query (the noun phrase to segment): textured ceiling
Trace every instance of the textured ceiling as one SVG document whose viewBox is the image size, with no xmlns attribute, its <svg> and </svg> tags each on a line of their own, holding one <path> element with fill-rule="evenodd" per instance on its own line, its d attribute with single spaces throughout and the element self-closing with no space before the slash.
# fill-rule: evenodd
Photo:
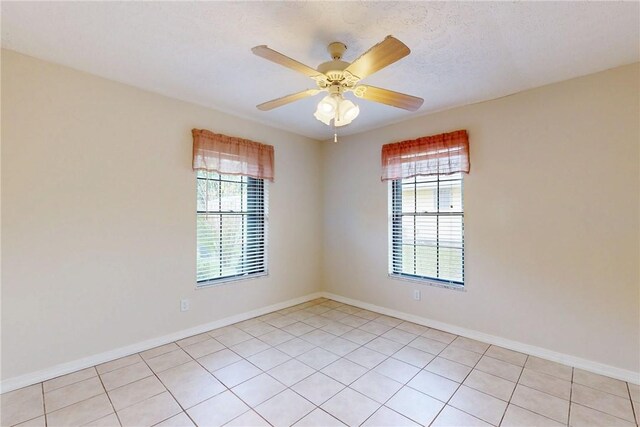
<svg viewBox="0 0 640 427">
<path fill-rule="evenodd" d="M 314 86 L 311 79 L 252 55 L 250 47 L 264 44 L 313 67 L 329 59 L 325 45 L 337 40 L 348 44 L 345 60 L 349 62 L 390 33 L 411 47 L 411 55 L 366 79 L 362 82 L 425 98 L 424 106 L 414 113 L 357 99 L 362 114 L 350 125 L 340 130 L 344 134 L 356 133 L 434 111 L 494 98 L 542 85 L 638 61 L 640 37 L 640 3 L 542 2 L 493 3 L 483 2 L 88 2 L 1 2 L 3 47 L 169 96 L 211 107 L 319 139 L 328 139 L 332 131 L 312 116 L 321 95 L 268 112 L 257 111 L 255 104 Z"/>
</svg>

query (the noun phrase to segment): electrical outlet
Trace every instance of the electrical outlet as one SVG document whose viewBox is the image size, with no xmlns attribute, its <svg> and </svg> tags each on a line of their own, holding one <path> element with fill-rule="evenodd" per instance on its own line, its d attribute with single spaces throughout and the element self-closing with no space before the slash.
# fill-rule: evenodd
<svg viewBox="0 0 640 427">
<path fill-rule="evenodd" d="M 417 289 L 413 291 L 413 299 L 417 301 L 419 301 L 421 298 L 421 291 Z"/>
<path fill-rule="evenodd" d="M 180 304 L 180 308 L 181 312 L 189 311 L 190 307 L 190 303 L 189 299 L 181 299 Z"/>
</svg>

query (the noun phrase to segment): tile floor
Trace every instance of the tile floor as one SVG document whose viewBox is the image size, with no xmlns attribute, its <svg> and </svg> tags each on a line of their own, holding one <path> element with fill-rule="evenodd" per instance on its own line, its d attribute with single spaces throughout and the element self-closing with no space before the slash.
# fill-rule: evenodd
<svg viewBox="0 0 640 427">
<path fill-rule="evenodd" d="M 222 426 L 343 426 L 428 426 L 636 426 L 640 418 L 640 387 L 559 364 L 325 299 L 319 299 L 182 340 L 1 395 L 2 426 Z"/>
</svg>

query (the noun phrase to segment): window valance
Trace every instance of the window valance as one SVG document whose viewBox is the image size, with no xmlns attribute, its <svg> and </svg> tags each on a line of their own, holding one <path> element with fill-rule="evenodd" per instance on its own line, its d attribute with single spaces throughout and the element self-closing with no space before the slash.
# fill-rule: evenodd
<svg viewBox="0 0 640 427">
<path fill-rule="evenodd" d="M 420 175 L 446 175 L 461 172 L 469 173 L 470 168 L 468 135 L 466 130 L 458 130 L 458 131 L 387 144 L 382 147 L 382 180 L 404 179 Z"/>
<path fill-rule="evenodd" d="M 192 165 L 194 171 L 200 170 L 222 174 L 250 176 L 249 177 L 274 181 L 274 150 L 273 146 L 235 137 L 214 133 L 207 130 L 193 129 L 193 161 Z"/>
</svg>

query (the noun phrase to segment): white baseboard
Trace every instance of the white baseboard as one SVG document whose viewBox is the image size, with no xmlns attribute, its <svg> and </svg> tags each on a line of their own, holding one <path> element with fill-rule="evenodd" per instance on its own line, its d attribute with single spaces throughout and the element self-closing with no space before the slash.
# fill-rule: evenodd
<svg viewBox="0 0 640 427">
<path fill-rule="evenodd" d="M 11 391 L 96 365 L 146 350 L 198 334 L 246 320 L 321 297 L 322 293 L 318 292 L 312 294 L 235 315 L 152 339 L 147 340 L 116 349 L 60 364 L 44 369 L 4 380 L 0 382 L 0 393 Z"/>
<path fill-rule="evenodd" d="M 640 384 L 640 372 L 636 372 L 619 368 L 601 363 L 535 346 L 515 341 L 438 321 L 371 304 L 327 292 L 322 292 L 321 296 L 340 302 L 426 326 L 431 327 L 447 332 L 495 345 L 567 365 L 587 371 L 636 384 Z"/>
<path fill-rule="evenodd" d="M 0 393 L 11 391 L 96 365 L 214 329 L 226 326 L 321 297 L 329 298 L 333 300 L 426 326 L 436 328 L 444 331 L 542 358 L 636 384 L 640 384 L 640 373 L 623 369 L 519 342 L 430 319 L 344 297 L 336 294 L 325 292 L 318 292 L 312 294 L 235 315 L 159 337 L 72 361 L 4 380 L 0 382 Z"/>
</svg>

